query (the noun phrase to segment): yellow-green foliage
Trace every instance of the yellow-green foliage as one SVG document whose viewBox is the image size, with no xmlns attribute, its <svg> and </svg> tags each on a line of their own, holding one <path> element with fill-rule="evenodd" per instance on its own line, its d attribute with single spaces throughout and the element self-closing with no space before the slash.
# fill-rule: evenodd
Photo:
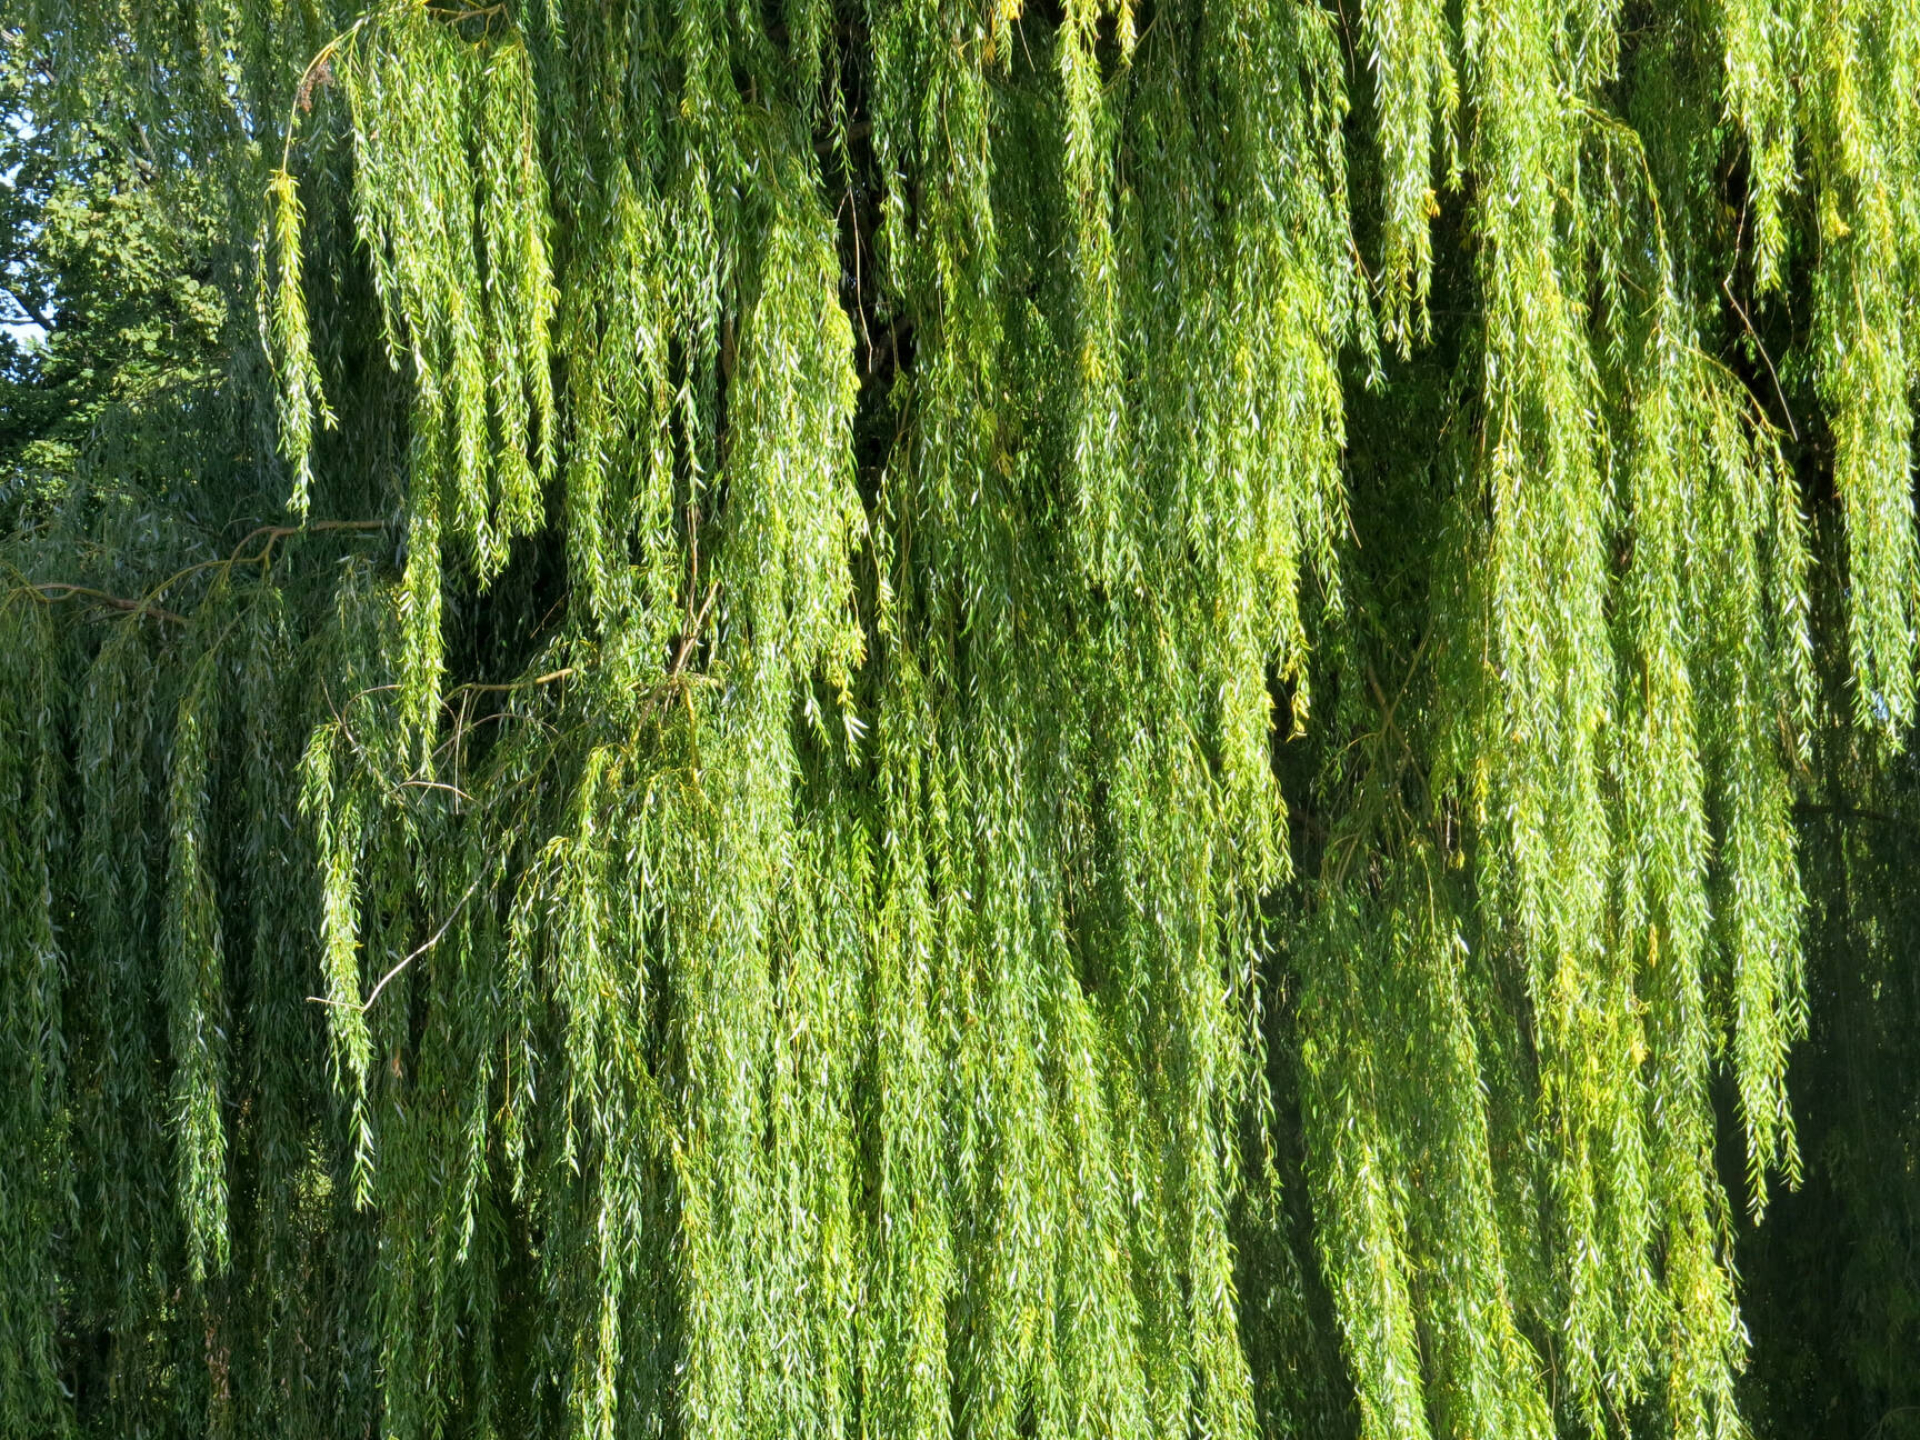
<svg viewBox="0 0 1920 1440">
<path fill-rule="evenodd" d="M 775 1437 L 1249 1436 L 1352 1423 L 1366 1440 L 1539 1440 L 1556 1431 L 1733 1440 L 1744 1340 L 1729 1249 L 1734 1210 L 1798 1175 L 1785 1060 L 1805 1021 L 1793 805 L 1830 651 L 1861 730 L 1897 735 L 1913 713 L 1917 559 L 1909 467 L 1920 200 L 1920 6 L 1848 0 L 1359 0 L 997 0 L 512 0 L 492 5 L 211 0 L 157 7 L 35 2 L 21 32 L 73 90 L 174 137 L 152 163 L 202 175 L 260 306 L 219 395 L 140 416 L 0 551 L 0 1017 L 0 1432 Z M 1352 1413 L 1303 1411 L 1310 1320 L 1325 1292 Z M 1724 1076 L 1746 1152 L 1743 1194 L 1721 1183 L 1714 1090 Z"/>
</svg>

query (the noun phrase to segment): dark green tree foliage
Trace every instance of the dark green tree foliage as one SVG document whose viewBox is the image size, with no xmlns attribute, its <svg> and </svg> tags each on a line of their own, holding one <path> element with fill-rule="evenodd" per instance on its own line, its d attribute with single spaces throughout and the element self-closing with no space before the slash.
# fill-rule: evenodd
<svg viewBox="0 0 1920 1440">
<path fill-rule="evenodd" d="M 0 1431 L 150 1433 L 1252 1437 L 1356 1424 L 1364 1440 L 1531 1440 L 1559 1430 L 1731 1440 L 1744 1341 L 1729 1250 L 1736 1211 L 1798 1173 L 1785 1056 L 1806 1022 L 1793 798 L 1820 710 L 1816 655 L 1845 670 L 1841 723 L 1893 736 L 1912 716 L 1916 570 L 1909 464 L 1920 202 L 1920 11 L 1857 0 L 1365 0 L 954 5 L 951 0 L 513 0 L 495 5 L 13 0 L 14 42 L 44 63 L 46 120 L 109 113 L 186 192 L 225 301 L 227 377 L 113 409 L 61 485 L 17 503 L 1 608 Z"/>
<path fill-rule="evenodd" d="M 0 418 L 0 464 L 5 466 L 6 504 L 48 477 L 68 473 L 94 425 L 151 397 L 217 374 L 231 299 L 219 280 L 221 235 L 211 226 L 201 173 L 173 171 L 155 151 L 156 129 L 138 124 L 116 124 L 91 115 L 76 123 L 48 123 L 59 102 L 46 66 L 9 35 L 0 35 L 0 177 L 0 324 L 0 377 L 8 401 Z"/>
<path fill-rule="evenodd" d="M 1920 1378 L 1912 1359 L 1920 1350 L 1920 1067 L 1913 1052 L 1920 1023 L 1920 969 L 1912 960 L 1920 923 L 1916 838 L 1920 836 L 1920 770 L 1911 747 L 1894 763 L 1837 731 L 1826 735 L 1819 793 L 1802 807 L 1806 880 L 1810 1036 L 1795 1052 L 1790 1075 L 1806 1160 L 1805 1185 L 1777 1203 L 1763 1224 L 1741 1238 L 1739 1257 L 1754 1344 L 1745 1405 L 1757 1431 L 1906 1440 L 1920 1433 Z"/>
</svg>

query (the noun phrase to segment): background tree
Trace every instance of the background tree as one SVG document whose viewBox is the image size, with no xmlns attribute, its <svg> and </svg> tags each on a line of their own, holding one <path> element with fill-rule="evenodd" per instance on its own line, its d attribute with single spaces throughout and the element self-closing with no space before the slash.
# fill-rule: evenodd
<svg viewBox="0 0 1920 1440">
<path fill-rule="evenodd" d="M 150 398 L 207 382 L 222 371 L 229 295 L 216 280 L 213 252 L 222 241 L 200 193 L 205 177 L 163 169 L 147 127 L 110 111 L 71 123 L 57 118 L 53 86 L 13 32 L 0 59 L 0 102 L 8 121 L 0 137 L 0 172 L 11 178 L 0 194 L 0 270 L 4 270 L 8 329 L 1 339 L 7 402 L 0 428 L 0 453 L 10 475 L 66 473 L 74 468 L 94 427 L 111 411 L 129 412 Z"/>
<path fill-rule="evenodd" d="M 1643 1430 L 1719 1440 L 1740 1433 L 1734 1232 L 1801 1168 L 1784 1080 L 1806 1013 L 1795 794 L 1814 795 L 1824 726 L 1884 747 L 1912 720 L 1916 578 L 1910 464 L 1920 10 L 1796 0 L 1638 6 L 1599 0 L 1014 4 L 532 0 L 488 6 L 19 1 L 9 11 L 32 141 L 89 221 L 60 252 L 51 197 L 26 224 L 57 320 L 107 357 L 53 414 L 68 438 L 7 545 L 0 617 L 0 1019 L 11 1042 L 0 1075 L 0 1423 L 7 1431 L 971 1436 L 1252 1434 L 1354 1426 L 1369 1440 Z M 51 362 L 15 390 L 53 403 Z"/>
</svg>

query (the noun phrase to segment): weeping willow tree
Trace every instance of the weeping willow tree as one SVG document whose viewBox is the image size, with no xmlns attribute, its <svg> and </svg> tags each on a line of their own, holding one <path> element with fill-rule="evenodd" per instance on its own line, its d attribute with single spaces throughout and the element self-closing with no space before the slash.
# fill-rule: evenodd
<svg viewBox="0 0 1920 1440">
<path fill-rule="evenodd" d="M 1920 299 L 1920 6 L 1858 0 L 1116 0 L 512 0 L 10 1 L 7 42 L 34 66 L 33 134 L 105 114 L 224 297 L 225 365 L 110 410 L 71 467 L 9 489 L 0 620 L 0 1256 L 0 1429 L 9 1434 L 838 1436 L 921 1440 L 1342 1433 L 1378 1440 L 1741 1436 L 1734 1224 L 1799 1175 L 1785 1060 L 1807 1023 L 1795 807 L 1829 723 L 1885 747 L 1912 719 L 1919 582 L 1909 468 Z"/>
</svg>

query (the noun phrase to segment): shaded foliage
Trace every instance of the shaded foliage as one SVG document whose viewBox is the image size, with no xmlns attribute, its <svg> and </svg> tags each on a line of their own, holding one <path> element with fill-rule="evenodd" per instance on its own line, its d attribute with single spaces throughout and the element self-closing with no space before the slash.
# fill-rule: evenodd
<svg viewBox="0 0 1920 1440">
<path fill-rule="evenodd" d="M 1808 971 L 1812 1021 L 1807 1043 L 1796 1051 L 1790 1078 L 1806 1154 L 1806 1183 L 1741 1240 L 1740 1258 L 1755 1346 L 1746 1407 L 1760 1433 L 1882 1437 L 1887 1440 L 1920 1433 L 1920 1382 L 1912 1362 L 1920 1346 L 1920 1074 L 1911 1052 L 1920 1002 L 1912 947 L 1920 895 L 1914 883 L 1920 790 L 1911 749 L 1894 759 L 1834 733 L 1820 789 L 1801 809 L 1810 899 Z"/>
</svg>

